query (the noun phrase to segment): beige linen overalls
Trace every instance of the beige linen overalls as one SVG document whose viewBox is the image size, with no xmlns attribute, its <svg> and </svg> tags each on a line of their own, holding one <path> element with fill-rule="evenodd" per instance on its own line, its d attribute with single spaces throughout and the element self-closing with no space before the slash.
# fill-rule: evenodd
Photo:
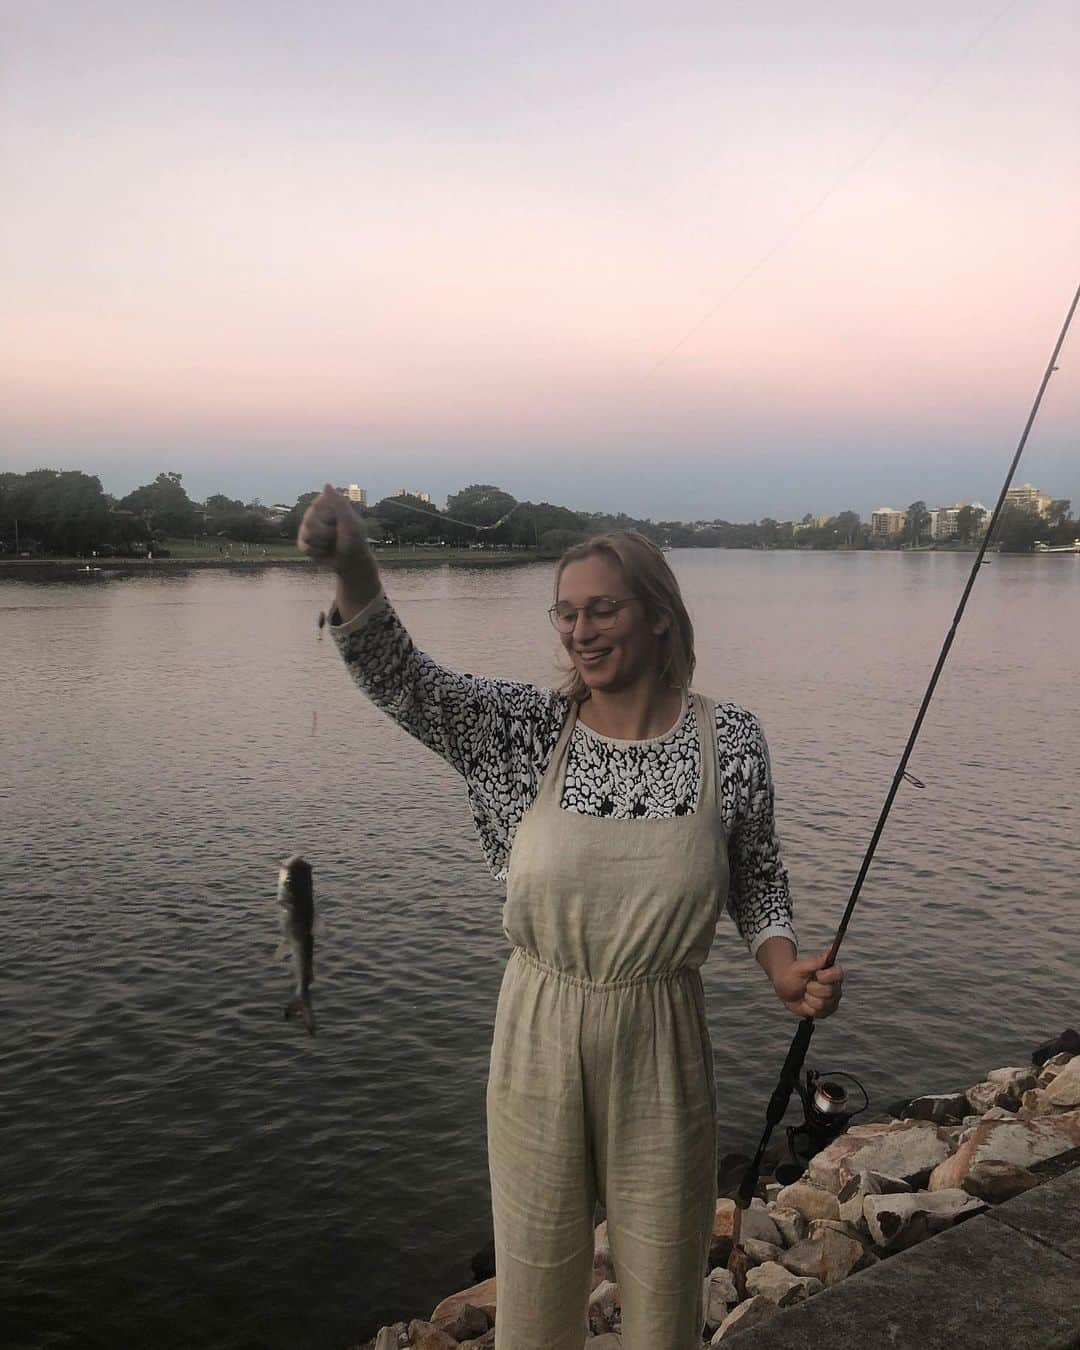
<svg viewBox="0 0 1080 1350">
<path fill-rule="evenodd" d="M 582 1350 L 592 1278 L 595 1202 L 604 1203 L 622 1310 L 622 1341 L 627 1350 L 698 1350 L 704 1323 L 703 1289 L 716 1200 L 716 1091 L 700 968 L 708 955 L 728 889 L 727 846 L 718 802 L 715 715 L 713 701 L 691 693 L 699 734 L 701 771 L 697 808 L 686 816 L 660 819 L 599 818 L 561 809 L 567 755 L 578 711 L 576 702 L 568 715 L 535 799 L 517 828 L 510 857 L 502 927 L 512 945 L 497 1003 L 486 1103 L 497 1286 L 496 1350 Z"/>
</svg>

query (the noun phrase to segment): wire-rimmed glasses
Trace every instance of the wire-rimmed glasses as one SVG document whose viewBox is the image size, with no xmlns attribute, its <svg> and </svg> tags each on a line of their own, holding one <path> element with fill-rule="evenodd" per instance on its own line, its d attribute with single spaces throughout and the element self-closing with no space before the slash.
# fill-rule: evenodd
<svg viewBox="0 0 1080 1350">
<path fill-rule="evenodd" d="M 574 631 L 579 616 L 582 611 L 597 630 L 602 631 L 612 628 L 618 620 L 619 613 L 624 606 L 633 602 L 638 597 L 632 596 L 621 598 L 599 596 L 589 600 L 584 607 L 579 608 L 566 602 L 558 602 L 549 608 L 548 613 L 551 623 L 560 633 L 568 635 Z"/>
</svg>

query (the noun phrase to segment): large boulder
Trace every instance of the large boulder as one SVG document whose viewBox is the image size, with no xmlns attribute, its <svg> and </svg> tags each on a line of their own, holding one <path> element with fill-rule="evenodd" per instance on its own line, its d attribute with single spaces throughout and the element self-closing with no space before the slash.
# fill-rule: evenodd
<svg viewBox="0 0 1080 1350">
<path fill-rule="evenodd" d="M 614 1282 L 616 1278 L 606 1218 L 594 1228 L 593 1285 L 594 1290 L 600 1283 L 607 1281 Z"/>
<path fill-rule="evenodd" d="M 861 1224 L 864 1216 L 863 1200 L 868 1195 L 907 1193 L 913 1189 L 906 1181 L 875 1172 L 864 1170 L 847 1182 L 841 1190 L 838 1197 L 840 1219 L 851 1224 Z"/>
<path fill-rule="evenodd" d="M 1059 1114 L 1032 1119 L 986 1120 L 979 1124 L 954 1155 L 934 1169 L 929 1181 L 929 1190 L 934 1191 L 963 1187 L 970 1170 L 978 1163 L 989 1160 L 1011 1163 L 1024 1168 L 1080 1145 L 1080 1109 Z"/>
<path fill-rule="evenodd" d="M 1042 1065 L 1051 1058 L 1063 1052 L 1072 1055 L 1080 1055 L 1080 1033 L 1071 1028 L 1066 1030 L 1058 1036 L 1044 1043 L 1035 1049 L 1032 1054 L 1032 1062 L 1036 1065 Z"/>
<path fill-rule="evenodd" d="M 991 1204 L 1000 1203 L 1039 1185 L 1042 1179 L 1031 1171 L 1016 1164 L 994 1159 L 985 1159 L 977 1162 L 971 1167 L 964 1181 L 963 1188 L 967 1193 Z"/>
<path fill-rule="evenodd" d="M 1080 1107 L 1080 1055 L 1076 1055 L 1067 1065 L 1062 1068 L 1045 1089 L 1046 1100 L 1055 1107 L 1069 1109 Z"/>
<path fill-rule="evenodd" d="M 618 1295 L 618 1286 L 614 1282 L 604 1281 L 593 1289 L 588 1299 L 587 1318 L 590 1329 L 595 1335 L 600 1335 L 612 1329 L 617 1319 L 618 1311 L 621 1307 Z"/>
<path fill-rule="evenodd" d="M 408 1326 L 408 1339 L 407 1344 L 415 1350 L 457 1350 L 458 1340 L 441 1330 L 432 1323 L 421 1319 L 412 1319 Z"/>
<path fill-rule="evenodd" d="M 726 1265 L 732 1252 L 735 1215 L 737 1207 L 735 1200 L 728 1198 L 721 1198 L 717 1200 L 714 1216 L 713 1226 L 708 1255 L 708 1265 L 709 1269 Z"/>
<path fill-rule="evenodd" d="M 836 1192 L 800 1179 L 786 1187 L 779 1193 L 776 1203 L 778 1209 L 783 1208 L 797 1211 L 808 1220 L 816 1218 L 839 1218 L 839 1206 Z M 838 1183 L 837 1192 L 841 1188 Z"/>
<path fill-rule="evenodd" d="M 786 1307 L 806 1299 L 823 1288 L 822 1283 L 815 1278 L 795 1275 L 776 1262 L 768 1262 L 749 1272 L 747 1279 L 747 1290 L 750 1295 L 765 1297 L 780 1307 Z"/>
<path fill-rule="evenodd" d="M 448 1335 L 456 1342 L 464 1341 L 481 1337 L 491 1327 L 492 1319 L 486 1311 L 466 1301 L 464 1305 L 438 1317 L 433 1315 L 429 1320 L 438 1330 Z"/>
<path fill-rule="evenodd" d="M 467 1304 L 480 1309 L 494 1322 L 496 1311 L 496 1276 L 444 1298 L 433 1310 L 428 1320 L 437 1326 L 442 1326 L 443 1322 L 462 1312 Z"/>
<path fill-rule="evenodd" d="M 399 1346 L 408 1344 L 408 1325 L 402 1321 L 394 1324 L 382 1326 L 376 1336 L 373 1350 L 399 1350 Z"/>
<path fill-rule="evenodd" d="M 778 1203 L 771 1213 L 773 1221 L 780 1233 L 785 1247 L 789 1247 L 800 1241 L 806 1236 L 808 1227 L 808 1217 L 797 1208 L 784 1206 Z"/>
<path fill-rule="evenodd" d="M 959 1189 L 931 1192 L 867 1196 L 864 1201 L 864 1215 L 869 1232 L 877 1246 L 888 1253 L 903 1250 L 961 1220 L 986 1211 L 987 1205 Z"/>
<path fill-rule="evenodd" d="M 743 1211 L 741 1220 L 740 1241 L 752 1239 L 776 1246 L 783 1246 L 782 1238 L 764 1202 L 756 1198 L 751 1203 L 750 1207 Z"/>
<path fill-rule="evenodd" d="M 865 1170 L 902 1180 L 915 1188 L 924 1185 L 934 1168 L 946 1160 L 952 1151 L 951 1141 L 938 1127 L 929 1122 L 911 1120 L 897 1124 L 886 1132 L 864 1142 L 861 1148 L 845 1156 L 839 1165 L 840 1188 Z"/>
<path fill-rule="evenodd" d="M 460 1342 L 457 1350 L 494 1350 L 495 1340 L 495 1328 L 491 1327 L 482 1337 Z"/>
<path fill-rule="evenodd" d="M 708 1326 L 717 1327 L 721 1325 L 730 1310 L 739 1300 L 740 1296 L 731 1273 L 725 1268 L 717 1268 L 711 1271 L 704 1284 L 704 1293 L 705 1321 Z"/>
<path fill-rule="evenodd" d="M 1010 1100 L 1018 1102 L 1025 1091 L 1036 1086 L 1037 1074 L 1030 1066 L 1002 1068 L 990 1071 L 987 1075 L 987 1081 L 997 1083 Z"/>
<path fill-rule="evenodd" d="M 832 1228 L 822 1226 L 825 1221 L 821 1221 L 808 1237 L 782 1254 L 781 1262 L 793 1274 L 819 1279 L 826 1286 L 837 1284 L 848 1275 L 873 1263 L 875 1258 L 858 1240 Z"/>
<path fill-rule="evenodd" d="M 999 1082 L 988 1079 L 967 1089 L 966 1096 L 972 1113 L 981 1115 L 995 1106 L 1005 1106 L 1013 1100 Z"/>
<path fill-rule="evenodd" d="M 767 1321 L 776 1316 L 779 1310 L 776 1304 L 761 1296 L 756 1296 L 741 1303 L 729 1313 L 712 1338 L 710 1344 L 715 1345 Z"/>
<path fill-rule="evenodd" d="M 901 1119 L 910 1119 L 928 1121 L 937 1125 L 958 1124 L 969 1110 L 966 1096 L 963 1092 L 943 1094 L 927 1095 L 914 1098 L 902 1105 L 900 1110 L 896 1113 Z"/>
<path fill-rule="evenodd" d="M 820 1151 L 811 1159 L 803 1180 L 835 1195 L 841 1187 L 840 1165 L 847 1156 L 863 1147 L 868 1139 L 878 1134 L 887 1132 L 892 1127 L 887 1123 L 874 1123 L 869 1125 L 852 1126 L 824 1149 Z"/>
</svg>

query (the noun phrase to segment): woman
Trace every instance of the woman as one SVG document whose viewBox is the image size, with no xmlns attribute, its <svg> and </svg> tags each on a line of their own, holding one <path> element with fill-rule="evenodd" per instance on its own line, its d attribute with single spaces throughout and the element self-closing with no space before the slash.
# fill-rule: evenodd
<svg viewBox="0 0 1080 1350">
<path fill-rule="evenodd" d="M 704 1275 L 716 1204 L 716 1089 L 700 972 L 725 907 L 786 1008 L 797 1016 L 829 1016 L 840 1000 L 843 970 L 824 968 L 828 953 L 797 959 L 787 882 L 773 826 L 773 795 L 766 743 L 756 719 L 745 710 L 691 693 L 693 629 L 663 553 L 636 532 L 615 531 L 569 549 L 558 565 L 551 617 L 572 665 L 563 691 L 450 672 L 416 649 L 386 598 L 360 521 L 348 502 L 328 485 L 303 516 L 298 546 L 338 575 L 331 629 L 354 679 L 377 705 L 462 772 L 488 863 L 508 884 L 502 924 L 511 946 L 497 1005 L 487 1093 L 487 1126 L 496 1258 L 496 1350 L 581 1350 L 591 1283 L 596 1199 L 603 1203 L 622 1307 L 622 1340 L 627 1350 L 689 1350 L 702 1344 Z"/>
</svg>

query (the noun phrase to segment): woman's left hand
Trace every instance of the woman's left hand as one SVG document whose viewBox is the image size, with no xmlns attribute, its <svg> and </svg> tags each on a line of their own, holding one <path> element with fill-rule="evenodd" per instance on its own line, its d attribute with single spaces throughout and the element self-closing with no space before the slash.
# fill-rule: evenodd
<svg viewBox="0 0 1080 1350">
<path fill-rule="evenodd" d="M 815 956 L 794 959 L 773 977 L 773 985 L 779 999 L 790 1012 L 800 1017 L 826 1018 L 837 1010 L 842 994 L 843 968 L 839 962 L 825 969 L 829 953 L 825 951 Z"/>
</svg>

